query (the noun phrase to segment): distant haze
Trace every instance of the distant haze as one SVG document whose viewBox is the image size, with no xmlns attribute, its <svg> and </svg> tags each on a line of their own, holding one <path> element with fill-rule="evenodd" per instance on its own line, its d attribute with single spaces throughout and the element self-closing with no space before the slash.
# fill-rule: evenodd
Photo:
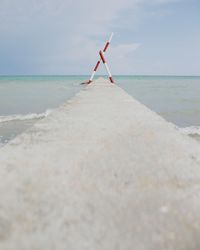
<svg viewBox="0 0 200 250">
<path fill-rule="evenodd" d="M 0 0 L 0 74 L 52 74 L 90 74 L 93 67 L 98 57 L 98 52 L 102 47 L 112 31 L 115 33 L 112 44 L 107 53 L 106 57 L 113 74 L 125 74 L 200 75 L 200 0 L 98 0 Z M 105 71 L 102 67 L 100 73 Z"/>
</svg>

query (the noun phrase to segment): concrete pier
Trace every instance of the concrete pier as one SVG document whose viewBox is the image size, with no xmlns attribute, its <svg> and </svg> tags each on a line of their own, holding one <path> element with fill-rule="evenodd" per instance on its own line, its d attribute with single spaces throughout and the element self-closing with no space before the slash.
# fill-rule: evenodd
<svg viewBox="0 0 200 250">
<path fill-rule="evenodd" d="M 120 88 L 101 78 L 94 83 L 88 86 L 69 101 L 65 103 L 46 118 L 37 123 L 30 130 L 14 139 L 11 143 L 0 149 L 0 250 L 84 250 L 200 250 L 200 145 L 192 139 L 180 133 L 175 127 L 134 99 Z"/>
</svg>

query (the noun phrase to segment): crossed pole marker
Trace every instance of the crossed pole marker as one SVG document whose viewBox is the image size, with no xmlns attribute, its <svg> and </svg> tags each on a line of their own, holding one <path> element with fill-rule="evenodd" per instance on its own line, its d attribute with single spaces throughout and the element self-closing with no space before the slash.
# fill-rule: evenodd
<svg viewBox="0 0 200 250">
<path fill-rule="evenodd" d="M 104 54 L 101 50 L 99 53 L 99 54 L 102 61 L 105 66 L 106 69 L 108 73 L 110 82 L 113 83 L 114 83 L 114 81 L 112 77 L 112 75 L 109 68 L 104 56 Z"/>
<path fill-rule="evenodd" d="M 89 80 L 83 83 L 90 84 L 92 82 L 94 77 L 101 62 L 102 61 L 106 69 L 109 76 L 109 79 L 111 83 L 114 83 L 114 81 L 112 77 L 112 75 L 108 66 L 107 62 L 106 62 L 104 54 L 107 50 L 110 44 L 113 37 L 113 33 L 111 33 L 111 35 L 109 39 L 106 43 L 104 47 L 103 52 L 101 49 L 99 53 L 100 57 L 100 58 L 97 63 L 96 66 L 95 66 L 91 76 Z"/>
</svg>

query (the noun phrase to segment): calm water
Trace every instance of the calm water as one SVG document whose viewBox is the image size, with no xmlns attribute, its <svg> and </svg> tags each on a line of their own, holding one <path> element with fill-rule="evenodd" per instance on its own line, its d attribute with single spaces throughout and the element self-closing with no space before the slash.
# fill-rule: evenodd
<svg viewBox="0 0 200 250">
<path fill-rule="evenodd" d="M 41 119 L 49 114 L 51 110 L 57 107 L 66 100 L 75 95 L 82 87 L 79 83 L 88 78 L 85 76 L 32 76 L 24 77 L 6 76 L 7 77 L 0 76 L 0 144 L 3 144 L 33 125 L 37 120 Z M 119 76 L 114 78 L 118 85 L 126 90 L 130 94 L 150 108 L 157 112 L 167 120 L 175 124 L 180 127 L 186 127 L 185 132 L 194 136 L 200 134 L 200 77 L 181 77 L 159 76 Z"/>
<path fill-rule="evenodd" d="M 158 113 L 162 116 L 167 120 L 175 124 L 180 127 L 196 126 L 200 126 L 200 77 L 181 77 L 159 76 L 154 76 L 148 77 L 118 77 L 119 85 L 123 88 L 130 94 L 150 108 Z"/>
</svg>

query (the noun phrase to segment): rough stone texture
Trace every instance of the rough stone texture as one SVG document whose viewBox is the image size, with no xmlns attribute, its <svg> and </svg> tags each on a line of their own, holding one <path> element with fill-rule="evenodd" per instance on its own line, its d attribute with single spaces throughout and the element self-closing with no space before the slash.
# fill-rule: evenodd
<svg viewBox="0 0 200 250">
<path fill-rule="evenodd" d="M 98 79 L 95 83 L 88 86 L 72 99 L 64 104 L 49 116 L 36 124 L 29 130 L 15 139 L 0 150 L 0 250 L 6 250 L 80 250 L 134 250 L 200 250 L 200 148 L 197 142 L 180 133 L 175 127 L 135 100 L 121 89 L 103 79 Z"/>
</svg>

